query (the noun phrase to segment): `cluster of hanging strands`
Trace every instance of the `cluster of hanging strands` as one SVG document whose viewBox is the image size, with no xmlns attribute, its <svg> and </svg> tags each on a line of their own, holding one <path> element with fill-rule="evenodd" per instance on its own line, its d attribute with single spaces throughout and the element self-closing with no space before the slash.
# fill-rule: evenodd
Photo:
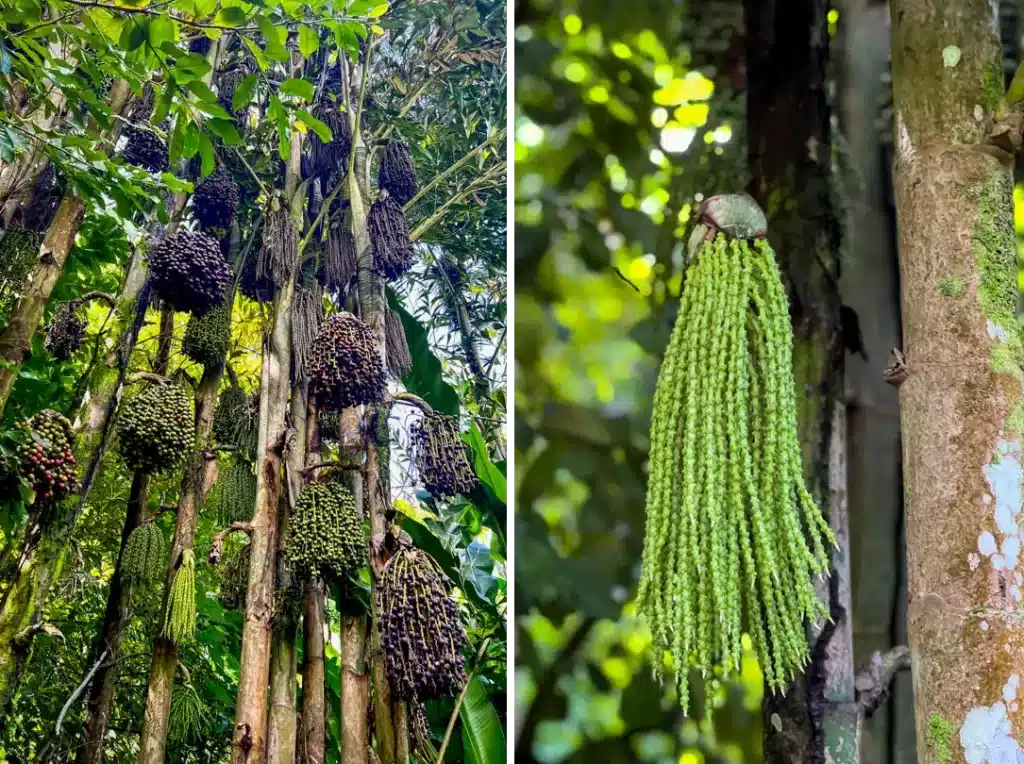
<svg viewBox="0 0 1024 764">
<path fill-rule="evenodd" d="M 412 369 L 413 363 L 404 328 L 401 319 L 395 311 L 387 309 L 385 313 L 385 343 L 388 368 L 395 377 L 400 379 Z"/>
<path fill-rule="evenodd" d="M 325 314 L 321 289 L 318 283 L 312 279 L 301 281 L 296 288 L 294 298 L 292 316 L 293 327 L 292 332 L 292 349 L 295 361 L 295 368 L 306 373 L 310 356 L 310 350 L 323 322 Z"/>
<path fill-rule="evenodd" d="M 355 241 L 353 234 L 340 220 L 332 223 L 329 229 L 323 256 L 324 260 L 321 271 L 321 279 L 326 286 L 333 289 L 345 289 L 357 275 L 357 261 Z"/>
<path fill-rule="evenodd" d="M 283 285 L 287 279 L 298 258 L 298 238 L 294 223 L 291 219 L 286 201 L 281 197 L 271 200 L 265 215 L 265 220 L 260 251 L 258 257 L 256 274 L 258 278 L 268 279 L 278 286 Z"/>
<path fill-rule="evenodd" d="M 749 241 L 718 236 L 702 244 L 697 261 L 688 267 L 678 317 L 660 372 L 653 405 L 646 533 L 638 607 L 653 631 L 652 660 L 659 676 L 666 650 L 670 653 L 681 706 L 688 713 L 688 670 L 697 669 L 711 682 L 706 696 L 710 705 L 716 686 L 738 673 L 743 632 L 750 633 L 769 689 L 780 692 L 810 660 L 804 622 L 827 614 L 815 591 L 814 577 L 827 574 L 833 534 L 804 484 L 796 420 L 796 401 L 792 364 L 792 334 L 787 299 L 772 249 L 764 238 Z"/>
</svg>

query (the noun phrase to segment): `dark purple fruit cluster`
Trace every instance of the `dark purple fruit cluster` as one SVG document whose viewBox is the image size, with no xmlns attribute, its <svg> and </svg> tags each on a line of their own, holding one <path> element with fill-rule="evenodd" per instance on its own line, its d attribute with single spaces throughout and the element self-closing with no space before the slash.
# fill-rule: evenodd
<svg viewBox="0 0 1024 764">
<path fill-rule="evenodd" d="M 351 313 L 341 312 L 330 317 L 323 325 L 312 346 L 309 367 L 310 378 L 321 405 L 332 412 L 357 405 L 381 401 L 386 391 L 386 379 L 383 362 L 377 349 L 372 332 L 364 322 Z"/>
<path fill-rule="evenodd" d="M 216 240 L 202 232 L 182 231 L 163 241 L 150 255 L 150 269 L 153 288 L 159 297 L 174 309 L 200 315 L 224 304 L 226 291 L 233 274 Z"/>
<path fill-rule="evenodd" d="M 387 562 L 377 592 L 382 646 L 384 651 L 386 670 L 391 686 L 401 700 L 416 699 L 422 701 L 457 695 L 467 680 L 463 650 L 467 641 L 455 601 L 450 597 L 451 583 L 430 556 L 420 550 L 406 549 L 399 552 Z"/>
</svg>

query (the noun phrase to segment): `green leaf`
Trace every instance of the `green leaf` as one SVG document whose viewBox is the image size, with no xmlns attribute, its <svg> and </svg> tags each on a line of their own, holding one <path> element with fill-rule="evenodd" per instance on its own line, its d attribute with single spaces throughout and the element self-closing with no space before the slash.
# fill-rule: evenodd
<svg viewBox="0 0 1024 764">
<path fill-rule="evenodd" d="M 507 505 L 507 482 L 506 478 L 490 458 L 486 443 L 479 429 L 475 420 L 471 420 L 469 432 L 464 436 L 474 453 L 474 470 L 480 480 L 490 487 L 496 497 Z"/>
<path fill-rule="evenodd" d="M 1006 101 L 1011 105 L 1019 102 L 1024 101 L 1024 61 L 1018 67 L 1009 86 L 1006 95 Z"/>
<path fill-rule="evenodd" d="M 256 60 L 258 66 L 263 73 L 269 68 L 269 62 L 262 50 L 257 44 L 247 37 L 242 37 L 243 41 Z"/>
<path fill-rule="evenodd" d="M 222 119 L 212 119 L 207 122 L 207 127 L 223 141 L 225 145 L 238 145 L 243 141 L 237 130 L 233 121 Z"/>
<path fill-rule="evenodd" d="M 279 90 L 281 94 L 296 96 L 306 101 L 312 101 L 314 92 L 312 83 L 302 79 L 296 78 L 291 78 L 281 83 Z"/>
<path fill-rule="evenodd" d="M 427 333 L 420 323 L 404 309 L 394 291 L 388 287 L 387 295 L 390 308 L 395 311 L 402 321 L 413 361 L 413 366 L 409 373 L 402 378 L 407 390 L 421 397 L 435 409 L 443 413 L 458 416 L 460 411 L 460 400 L 458 394 L 443 378 L 441 363 L 430 349 Z"/>
<path fill-rule="evenodd" d="M 328 125 L 314 117 L 309 111 L 302 109 L 297 109 L 296 114 L 299 118 L 306 126 L 314 131 L 322 142 L 327 143 L 331 141 L 333 137 L 332 132 Z"/>
<path fill-rule="evenodd" d="M 149 23 L 148 30 L 148 38 L 151 46 L 155 48 L 160 48 L 166 42 L 171 42 L 177 39 L 178 35 L 177 27 L 173 20 L 168 16 L 157 16 Z"/>
<path fill-rule="evenodd" d="M 128 21 L 123 26 L 120 38 L 119 45 L 125 51 L 134 51 L 145 43 L 147 39 L 147 31 L 148 21 L 130 17 Z"/>
<path fill-rule="evenodd" d="M 341 22 L 330 25 L 334 32 L 335 43 L 339 49 L 345 51 L 353 61 L 357 61 L 359 54 L 359 40 L 357 36 L 357 31 L 364 31 L 362 25 L 357 22 Z"/>
<path fill-rule="evenodd" d="M 375 6 L 369 13 L 368 16 L 370 18 L 377 18 L 384 15 L 388 10 L 390 6 L 386 3 Z"/>
<path fill-rule="evenodd" d="M 276 27 L 268 16 L 261 16 L 258 21 L 258 25 L 262 34 L 267 41 L 264 51 L 266 56 L 272 60 L 280 62 L 287 62 L 290 57 L 283 43 L 287 36 L 287 29 Z"/>
<path fill-rule="evenodd" d="M 200 132 L 198 127 L 195 123 L 190 121 L 185 130 L 182 147 L 182 155 L 187 159 L 191 159 L 195 156 L 199 149 L 200 141 Z"/>
<path fill-rule="evenodd" d="M 207 103 L 217 103 L 217 96 L 209 86 L 201 80 L 197 80 L 188 83 L 186 88 L 191 92 L 201 101 Z"/>
<path fill-rule="evenodd" d="M 498 715 L 482 681 L 476 676 L 472 676 L 459 712 L 462 729 L 464 760 L 466 764 L 506 764 L 506 750 L 504 736 Z"/>
<path fill-rule="evenodd" d="M 249 105 L 258 80 L 258 76 L 254 74 L 250 74 L 245 77 L 234 90 L 232 97 L 232 109 L 237 112 Z"/>
<path fill-rule="evenodd" d="M 320 40 L 318 34 L 313 28 L 304 25 L 299 27 L 299 49 L 302 56 L 307 59 L 320 48 Z"/>
<path fill-rule="evenodd" d="M 222 26 L 238 26 L 246 21 L 246 14 L 242 8 L 235 6 L 222 8 L 215 18 L 215 23 Z"/>
<path fill-rule="evenodd" d="M 207 133 L 203 132 L 200 135 L 200 144 L 199 149 L 201 156 L 201 173 L 203 177 L 208 176 L 213 170 L 215 166 L 214 155 L 214 147 L 212 141 Z"/>
<path fill-rule="evenodd" d="M 171 166 L 175 165 L 181 155 L 187 119 L 183 112 L 177 115 L 169 144 L 169 162 Z"/>
</svg>

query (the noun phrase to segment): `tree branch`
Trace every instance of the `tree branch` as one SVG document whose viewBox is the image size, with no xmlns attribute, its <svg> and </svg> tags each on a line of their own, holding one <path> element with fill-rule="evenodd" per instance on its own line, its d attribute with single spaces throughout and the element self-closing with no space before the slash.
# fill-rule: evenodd
<svg viewBox="0 0 1024 764">
<path fill-rule="evenodd" d="M 403 207 L 403 211 L 407 212 L 413 205 L 463 165 L 485 149 L 504 138 L 506 130 L 502 128 L 490 136 L 480 144 L 468 152 L 443 172 L 438 175 L 429 183 L 420 189 Z"/>
<path fill-rule="evenodd" d="M 400 403 L 414 407 L 419 409 L 428 415 L 433 414 L 433 409 L 425 400 L 411 393 L 405 392 L 393 394 L 392 399 L 395 403 Z"/>
<path fill-rule="evenodd" d="M 883 654 L 879 651 L 874 652 L 867 665 L 856 674 L 854 682 L 858 707 L 865 718 L 870 717 L 881 704 L 888 697 L 891 685 L 898 672 L 911 669 L 911 660 L 909 648 L 905 646 L 897 646 Z"/>
<path fill-rule="evenodd" d="M 100 291 L 92 291 L 72 300 L 72 304 L 76 308 L 86 302 L 96 299 L 105 301 L 109 306 L 116 307 L 116 299 L 108 293 Z"/>
<path fill-rule="evenodd" d="M 218 565 L 221 558 L 223 542 L 225 537 L 234 532 L 244 532 L 251 535 L 255 529 L 252 522 L 243 522 L 239 521 L 232 523 L 224 528 L 215 535 L 211 549 L 208 556 L 208 560 L 211 565 Z"/>
<path fill-rule="evenodd" d="M 109 647 L 105 647 L 99 658 L 91 668 L 77 688 L 73 692 L 62 708 L 58 716 L 54 733 L 55 737 L 59 737 L 65 716 L 70 708 L 80 696 L 104 662 L 109 652 Z"/>
<path fill-rule="evenodd" d="M 131 382 L 146 381 L 161 385 L 167 385 L 172 384 L 172 380 L 165 376 L 148 372 L 137 372 L 132 375 Z"/>
<path fill-rule="evenodd" d="M 454 194 L 427 218 L 420 222 L 409 234 L 410 241 L 415 241 L 420 238 L 435 224 L 441 219 L 449 207 L 464 200 L 476 191 L 488 186 L 491 182 L 496 180 L 505 168 L 505 161 L 496 164 L 483 175 L 477 178 L 464 189 Z"/>
</svg>

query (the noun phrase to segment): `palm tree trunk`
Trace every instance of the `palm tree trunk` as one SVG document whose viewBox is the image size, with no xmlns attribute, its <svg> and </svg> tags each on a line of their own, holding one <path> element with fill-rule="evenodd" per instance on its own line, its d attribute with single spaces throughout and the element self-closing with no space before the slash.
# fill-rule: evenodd
<svg viewBox="0 0 1024 764">
<path fill-rule="evenodd" d="M 1015 700 L 1017 678 L 1024 661 L 1024 624 L 1018 616 L 1021 598 L 1018 515 L 1021 510 L 1022 410 L 1021 334 L 1016 318 L 1017 258 L 1013 219 L 1013 157 L 990 132 L 1005 110 L 994 4 L 983 0 L 895 0 L 890 5 L 896 141 L 894 178 L 897 212 L 906 376 L 899 389 L 903 442 L 908 568 L 908 613 L 919 756 L 936 761 L 1010 760 L 1024 755 L 1024 706 Z M 1008 135 L 1019 138 L 1020 130 L 1011 123 Z M 952 750 L 943 752 L 939 732 Z"/>
</svg>

